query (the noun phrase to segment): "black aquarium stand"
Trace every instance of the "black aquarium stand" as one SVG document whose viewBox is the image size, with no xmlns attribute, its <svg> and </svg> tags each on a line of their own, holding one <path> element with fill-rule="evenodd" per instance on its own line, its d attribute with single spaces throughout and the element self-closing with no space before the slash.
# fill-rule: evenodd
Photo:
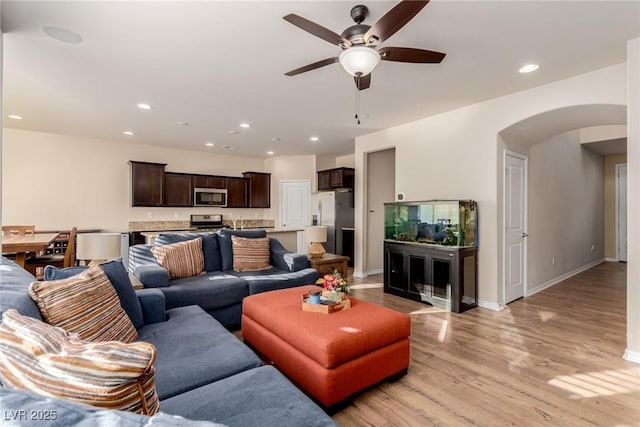
<svg viewBox="0 0 640 427">
<path fill-rule="evenodd" d="M 449 311 L 460 313 L 477 306 L 477 247 L 465 247 L 447 246 L 406 242 L 396 242 L 384 241 L 384 292 L 417 301 L 424 302 Z"/>
</svg>

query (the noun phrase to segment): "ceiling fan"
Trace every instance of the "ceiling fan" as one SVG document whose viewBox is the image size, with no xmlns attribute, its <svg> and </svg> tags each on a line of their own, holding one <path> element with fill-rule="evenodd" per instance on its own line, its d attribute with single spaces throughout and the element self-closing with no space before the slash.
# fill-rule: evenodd
<svg viewBox="0 0 640 427">
<path fill-rule="evenodd" d="M 427 50 L 402 47 L 383 47 L 378 49 L 378 45 L 389 38 L 404 26 L 419 12 L 428 4 L 429 0 L 423 1 L 403 0 L 390 10 L 372 26 L 362 24 L 369 12 L 365 5 L 354 6 L 351 10 L 351 16 L 356 24 L 345 29 L 342 34 L 338 34 L 322 26 L 295 14 L 285 15 L 283 19 L 311 34 L 339 47 L 344 51 L 338 56 L 329 58 L 289 71 L 285 75 L 292 76 L 339 62 L 349 74 L 353 76 L 358 90 L 370 88 L 371 73 L 381 60 L 414 63 L 440 63 L 446 57 L 444 53 Z"/>
</svg>

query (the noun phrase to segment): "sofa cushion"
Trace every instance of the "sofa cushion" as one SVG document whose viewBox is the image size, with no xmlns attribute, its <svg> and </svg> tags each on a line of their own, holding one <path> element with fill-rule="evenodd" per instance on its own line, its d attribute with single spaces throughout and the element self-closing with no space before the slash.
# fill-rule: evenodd
<svg viewBox="0 0 640 427">
<path fill-rule="evenodd" d="M 246 282 L 232 275 L 221 272 L 211 272 L 203 275 L 179 279 L 172 280 L 169 286 L 161 289 L 165 296 L 166 300 L 167 309 L 190 305 L 198 305 L 207 311 L 239 303 L 245 297 L 249 295 L 249 289 Z"/>
<path fill-rule="evenodd" d="M 129 412 L 107 409 L 103 409 L 67 400 L 44 396 L 25 390 L 11 390 L 0 387 L 0 408 L 8 408 L 5 413 L 5 421 L 9 425 L 20 425 L 22 414 L 28 414 L 37 407 L 37 414 L 45 422 L 38 424 L 49 427 L 95 426 L 140 427 L 144 426 L 165 427 L 223 427 L 225 426 L 204 421 L 195 421 L 186 419 L 180 416 L 167 414 L 163 412 L 158 412 L 152 416 L 136 414 Z"/>
<path fill-rule="evenodd" d="M 229 273 L 246 281 L 248 285 L 250 295 L 262 292 L 299 286 L 306 284 L 313 284 L 319 276 L 316 270 L 310 268 L 294 272 L 285 271 L 275 268 L 269 270 L 257 272 L 235 272 Z"/>
<path fill-rule="evenodd" d="M 218 232 L 218 241 L 220 249 L 222 267 L 222 271 L 228 271 L 233 269 L 233 256 L 231 235 L 232 236 L 251 238 L 262 238 L 266 237 L 266 230 L 237 230 L 223 229 Z"/>
<path fill-rule="evenodd" d="M 247 238 L 235 236 L 231 236 L 232 240 L 233 264 L 233 270 L 238 272 L 243 271 L 257 271 L 269 269 L 273 267 L 269 264 L 270 258 L 270 247 L 269 238 Z"/>
<path fill-rule="evenodd" d="M 201 273 L 204 269 L 204 258 L 202 250 L 202 237 L 190 240 L 167 245 L 152 247 L 151 251 L 160 265 L 167 270 L 171 279 L 195 276 Z"/>
<path fill-rule="evenodd" d="M 117 294 L 103 270 L 95 266 L 75 276 L 63 280 L 32 282 L 29 288 L 29 293 L 36 302 L 45 321 L 68 331 L 78 333 L 81 339 L 92 341 L 105 341 L 116 340 L 130 343 L 136 339 L 137 333 L 130 319 L 122 308 Z"/>
<path fill-rule="evenodd" d="M 260 366 L 260 360 L 252 351 L 212 317 L 198 307 L 193 305 L 166 311 L 167 321 L 144 326 L 139 332 L 139 340 L 149 342 L 156 347 L 158 356 L 155 362 L 157 392 L 161 401 L 167 398 L 252 368 Z"/>
<path fill-rule="evenodd" d="M 29 317 L 20 315 L 16 310 L 10 309 L 3 314 L 0 329 L 0 377 L 4 387 L 30 390 L 39 393 L 112 409 L 118 409 L 145 414 L 154 414 L 158 409 L 158 399 L 154 384 L 155 371 L 153 365 L 156 354 L 153 345 L 143 342 L 130 344 L 119 342 L 85 342 L 76 335 Z"/>
<path fill-rule="evenodd" d="M 155 245 L 164 245 L 191 240 L 201 237 L 202 239 L 202 247 L 204 258 L 204 270 L 208 272 L 222 270 L 221 265 L 220 252 L 217 235 L 213 233 L 162 233 L 155 238 Z"/>
<path fill-rule="evenodd" d="M 234 426 L 250 426 L 269 425 L 281 427 L 293 427 L 304 426 L 313 427 L 336 426 L 335 422 L 311 400 L 294 386 L 272 366 L 264 366 L 249 370 L 177 396 L 162 401 L 163 412 L 187 417 L 197 420 L 208 420 Z"/>
<path fill-rule="evenodd" d="M 139 329 L 143 324 L 142 310 L 131 281 L 129 274 L 125 269 L 120 259 L 99 264 L 99 267 L 104 271 L 117 293 L 122 307 L 125 311 L 136 329 Z M 81 273 L 89 268 L 88 266 L 61 268 L 49 265 L 44 268 L 44 281 L 65 279 Z"/>
<path fill-rule="evenodd" d="M 30 283 L 36 280 L 34 276 L 14 262 L 4 257 L 0 257 L 0 276 L 1 280 L 0 291 L 0 315 L 10 308 L 16 309 L 22 314 L 41 320 L 43 320 L 38 307 L 28 293 L 28 288 Z"/>
</svg>

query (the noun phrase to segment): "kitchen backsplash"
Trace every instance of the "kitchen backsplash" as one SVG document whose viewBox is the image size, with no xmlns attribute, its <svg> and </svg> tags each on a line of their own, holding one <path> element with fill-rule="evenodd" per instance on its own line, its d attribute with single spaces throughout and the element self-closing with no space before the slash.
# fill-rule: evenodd
<svg viewBox="0 0 640 427">
<path fill-rule="evenodd" d="M 132 232 L 155 231 L 168 230 L 188 230 L 193 228 L 188 220 L 157 220 L 153 221 L 129 221 L 129 231 Z M 236 219 L 236 228 L 240 230 L 241 226 L 245 228 L 275 228 L 275 220 L 271 219 L 244 219 L 241 223 L 241 219 Z M 233 228 L 234 226 L 233 220 L 223 220 L 223 225 L 226 227 Z"/>
</svg>

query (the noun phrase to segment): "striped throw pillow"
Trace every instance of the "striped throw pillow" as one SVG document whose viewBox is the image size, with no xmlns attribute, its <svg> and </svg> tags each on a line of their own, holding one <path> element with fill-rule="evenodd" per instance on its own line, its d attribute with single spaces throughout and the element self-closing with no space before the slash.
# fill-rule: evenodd
<svg viewBox="0 0 640 427">
<path fill-rule="evenodd" d="M 189 277 L 201 274 L 204 269 L 204 257 L 202 249 L 202 237 L 182 242 L 159 246 L 152 247 L 151 251 L 159 264 L 167 270 L 171 279 Z"/>
<path fill-rule="evenodd" d="M 270 264 L 270 247 L 269 238 L 246 238 L 235 236 L 231 236 L 232 240 L 233 256 L 233 269 L 238 272 L 247 271 L 258 271 L 273 268 Z"/>
<path fill-rule="evenodd" d="M 159 405 L 155 385 L 155 370 L 153 366 L 156 356 L 156 349 L 152 344 L 144 342 L 130 343 L 114 342 L 84 342 L 77 335 L 30 317 L 20 315 L 15 309 L 9 309 L 3 314 L 0 326 L 0 379 L 5 388 L 26 389 L 42 395 L 70 400 L 103 408 L 123 410 L 150 415 L 157 413 Z"/>
<path fill-rule="evenodd" d="M 78 275 L 63 280 L 32 282 L 29 288 L 29 293 L 38 306 L 44 320 L 48 323 L 62 328 L 69 332 L 77 333 L 81 339 L 91 341 L 111 341 L 115 340 L 129 343 L 135 341 L 138 335 L 130 319 L 122 308 L 118 295 L 105 273 L 99 266 L 94 266 Z"/>
</svg>

